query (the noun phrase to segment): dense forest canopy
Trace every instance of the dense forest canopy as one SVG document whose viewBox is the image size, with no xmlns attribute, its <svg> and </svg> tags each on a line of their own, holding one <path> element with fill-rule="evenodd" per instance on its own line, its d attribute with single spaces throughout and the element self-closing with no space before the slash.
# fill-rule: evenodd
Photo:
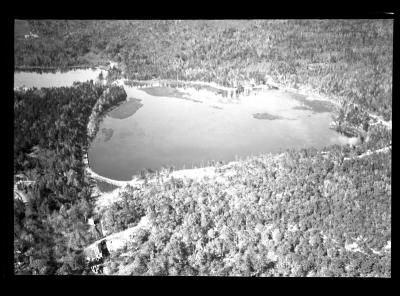
<svg viewBox="0 0 400 296">
<path fill-rule="evenodd" d="M 393 20 L 388 19 L 377 20 L 212 20 L 169 20 L 85 21 L 70 20 L 66 21 L 28 21 L 31 30 L 37 34 L 39 38 L 15 38 L 15 65 L 20 66 L 67 66 L 100 63 L 107 58 L 121 63 L 128 78 L 143 79 L 162 78 L 171 79 L 211 81 L 227 86 L 233 86 L 250 80 L 261 81 L 268 77 L 284 85 L 296 88 L 306 87 L 328 96 L 339 96 L 358 103 L 379 114 L 391 119 L 393 39 Z"/>
<path fill-rule="evenodd" d="M 203 275 L 226 276 L 367 276 L 390 277 L 391 271 L 390 263 L 391 255 L 384 249 L 391 237 L 391 154 L 379 154 L 364 158 L 347 160 L 343 157 L 352 154 L 348 147 L 333 146 L 324 150 L 324 154 L 314 149 L 284 152 L 282 156 L 265 155 L 250 157 L 234 165 L 233 174 L 223 182 L 205 179 L 198 181 L 188 180 L 172 180 L 161 183 L 150 183 L 140 190 L 129 188 L 121 194 L 121 199 L 104 210 L 103 216 L 107 230 L 114 232 L 121 231 L 136 224 L 145 215 L 149 220 L 149 228 L 138 231 L 125 248 L 113 254 L 108 264 L 111 274 L 120 272 L 133 275 Z M 349 246 L 358 243 L 360 251 L 354 252 Z M 228 169 L 221 167 L 220 174 Z"/>
<path fill-rule="evenodd" d="M 89 144 L 87 125 L 96 126 L 93 122 L 112 105 L 126 99 L 126 93 L 121 87 L 96 84 L 89 83 L 77 83 L 72 87 L 32 89 L 14 92 L 14 174 L 23 176 L 34 183 L 24 183 L 17 185 L 20 192 L 28 197 L 28 202 L 25 206 L 17 199 L 14 208 L 14 231 L 15 237 L 14 246 L 16 267 L 16 273 L 51 274 L 57 273 L 66 274 L 81 272 L 83 267 L 82 258 L 75 256 L 84 246 L 96 238 L 88 230 L 87 219 L 92 213 L 90 180 L 85 173 L 83 159 Z"/>
</svg>

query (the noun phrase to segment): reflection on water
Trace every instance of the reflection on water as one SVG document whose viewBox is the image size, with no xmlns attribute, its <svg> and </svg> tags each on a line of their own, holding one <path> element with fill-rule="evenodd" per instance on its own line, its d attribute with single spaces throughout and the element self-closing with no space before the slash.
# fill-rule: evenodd
<svg viewBox="0 0 400 296">
<path fill-rule="evenodd" d="M 299 98 L 290 93 L 272 90 L 256 95 L 247 96 L 230 103 L 226 98 L 216 98 L 204 91 L 199 92 L 188 89 L 184 91 L 188 99 L 170 97 L 171 91 L 166 93 L 167 97 L 163 97 L 162 89 L 147 92 L 124 85 L 127 95 L 133 101 L 125 105 L 129 110 L 116 109 L 111 116 L 106 116 L 100 125 L 99 131 L 88 152 L 90 166 L 98 174 L 117 180 L 130 180 L 132 176 L 145 168 L 158 169 L 164 165 L 177 168 L 198 166 L 211 160 L 233 161 L 237 158 L 261 153 L 278 152 L 283 149 L 311 147 L 320 148 L 333 144 L 347 144 L 348 139 L 329 129 L 331 115 L 322 103 L 318 103 L 317 110 L 313 110 L 315 104 L 307 103 L 303 97 Z M 42 87 L 72 85 L 75 80 L 84 81 L 96 78 L 101 72 L 88 69 L 59 73 L 42 74 L 21 72 L 14 74 L 15 86 Z"/>
<path fill-rule="evenodd" d="M 201 104 L 186 100 L 170 97 L 153 96 L 143 91 L 126 87 L 128 97 L 134 97 L 142 100 L 143 106 L 132 116 L 122 120 L 107 116 L 102 123 L 101 127 L 114 129 L 114 135 L 108 142 L 100 141 L 93 144 L 89 151 L 89 158 L 92 169 L 102 175 L 113 179 L 128 180 L 142 169 L 146 168 L 157 169 L 164 165 L 174 165 L 177 169 L 185 167 L 190 168 L 194 165 L 200 165 L 210 160 L 220 160 L 231 161 L 238 157 L 267 152 L 278 152 L 282 149 L 291 148 L 315 147 L 319 148 L 332 144 L 341 144 L 341 136 L 328 128 L 331 118 L 330 113 L 323 112 L 319 113 L 297 108 L 301 103 L 284 93 L 275 90 L 261 95 L 242 98 L 239 104 L 221 104 L 215 108 L 215 102 L 205 101 Z M 271 119 L 279 116 L 280 120 L 257 119 L 252 116 L 258 113 L 271 114 Z"/>
<path fill-rule="evenodd" d="M 14 88 L 23 87 L 27 87 L 29 88 L 34 87 L 38 88 L 45 87 L 55 87 L 72 86 L 75 81 L 85 82 L 86 81 L 91 80 L 95 81 L 101 72 L 103 72 L 103 76 L 106 77 L 107 72 L 99 69 L 78 69 L 65 72 L 46 73 L 44 72 L 40 74 L 35 72 L 14 72 Z"/>
</svg>

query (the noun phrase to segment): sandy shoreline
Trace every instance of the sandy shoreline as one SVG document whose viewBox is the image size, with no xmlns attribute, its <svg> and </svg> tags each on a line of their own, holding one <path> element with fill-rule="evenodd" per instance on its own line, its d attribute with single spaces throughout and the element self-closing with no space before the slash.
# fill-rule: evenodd
<svg viewBox="0 0 400 296">
<path fill-rule="evenodd" d="M 192 86 L 207 86 L 226 91 L 234 91 L 237 89 L 233 87 L 226 87 L 213 82 L 192 81 L 159 79 L 149 80 L 132 80 L 121 78 L 114 81 L 112 84 L 124 87 L 124 89 L 128 87 L 140 90 L 141 86 L 130 86 L 125 84 L 126 81 L 130 81 L 158 86 L 164 83 L 172 83 L 176 82 L 189 87 L 187 88 L 178 87 L 177 89 L 188 93 L 191 97 L 195 96 L 205 102 L 217 102 L 222 103 L 221 99 L 224 101 L 228 99 L 207 89 L 202 90 L 198 90 L 191 87 Z M 328 101 L 336 106 L 340 106 L 340 101 L 345 98 L 333 97 L 328 98 L 327 96 L 321 95 L 309 88 L 303 87 L 296 89 L 274 82 L 269 76 L 265 85 L 252 85 L 253 88 L 267 89 L 271 86 L 275 87 L 282 91 L 289 91 L 297 94 L 306 96 L 306 100 L 321 100 Z M 203 167 L 205 168 L 186 169 L 178 170 L 171 173 L 170 176 L 177 178 L 192 178 L 197 179 L 206 176 L 210 177 L 215 175 L 215 167 Z M 86 160 L 86 172 L 93 178 L 121 187 L 128 185 L 135 187 L 141 187 L 143 180 L 133 179 L 129 181 L 121 181 L 108 178 L 95 173 L 90 167 Z M 391 129 L 391 121 L 389 122 L 384 121 L 380 116 L 369 114 L 375 119 Z M 114 66 L 118 67 L 118 64 L 111 61 L 109 61 L 109 68 Z M 237 162 L 233 161 L 224 166 L 232 165 Z M 85 157 L 87 161 L 87 154 L 86 154 Z"/>
<path fill-rule="evenodd" d="M 225 100 L 228 98 L 225 98 L 208 90 L 197 90 L 190 87 L 190 83 L 186 82 L 188 86 L 188 89 L 178 88 L 177 89 L 185 92 L 191 96 L 195 96 L 205 103 L 205 102 L 214 103 L 223 103 L 221 99 Z M 212 171 L 215 170 L 215 167 L 204 167 L 206 168 L 184 169 L 175 171 L 169 174 L 175 178 L 199 178 L 199 176 L 208 176 L 213 175 Z M 108 178 L 95 173 L 88 165 L 87 171 L 93 178 L 121 187 L 128 185 L 135 187 L 140 186 L 144 182 L 137 179 L 133 179 L 129 181 L 121 181 Z M 307 100 L 323 100 L 328 101 L 338 106 L 339 102 L 307 91 L 300 91 L 288 88 L 281 88 L 282 86 L 274 83 L 268 82 L 277 86 L 282 91 L 288 91 L 307 96 Z M 125 85 L 124 83 L 128 79 L 119 79 L 112 82 L 115 85 L 137 89 L 141 89 L 141 86 L 133 86 Z M 196 81 L 191 84 L 202 85 L 206 85 L 222 89 L 226 89 L 226 87 L 220 86 L 215 83 L 204 83 Z M 391 120 L 389 123 L 385 121 L 377 115 L 369 114 L 387 127 L 391 129 Z M 150 80 L 141 82 L 150 83 L 156 85 L 161 82 L 165 82 L 165 81 Z M 234 162 L 230 162 L 229 164 L 236 163 Z"/>
</svg>

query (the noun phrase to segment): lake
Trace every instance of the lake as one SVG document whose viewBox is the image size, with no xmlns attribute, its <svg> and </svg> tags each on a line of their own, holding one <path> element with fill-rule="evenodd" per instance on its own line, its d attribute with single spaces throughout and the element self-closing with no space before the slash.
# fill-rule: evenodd
<svg viewBox="0 0 400 296">
<path fill-rule="evenodd" d="M 58 72 L 60 71 L 54 73 L 46 72 L 41 73 L 33 72 L 18 71 L 14 73 L 14 88 L 23 87 L 31 88 L 32 87 L 40 88 L 43 87 L 55 87 L 72 86 L 74 81 L 78 81 L 83 82 L 90 80 L 95 81 L 101 72 L 102 72 L 105 78 L 108 72 L 100 69 L 78 69 L 65 72 Z"/>
<path fill-rule="evenodd" d="M 128 95 L 127 102 L 117 107 L 104 117 L 97 134 L 88 152 L 89 163 L 92 170 L 102 176 L 117 180 L 131 180 L 133 175 L 147 168 L 155 170 L 165 166 L 173 166 L 177 169 L 206 165 L 208 161 L 217 160 L 231 161 L 251 155 L 270 152 L 274 153 L 287 148 L 322 147 L 334 144 L 347 144 L 349 139 L 330 129 L 332 106 L 325 101 L 315 100 L 296 94 L 279 90 L 269 90 L 234 100 L 222 97 L 205 90 L 196 91 L 192 89 L 173 89 L 165 87 L 137 88 L 123 85 Z M 15 85 L 38 86 L 60 86 L 61 81 L 71 86 L 74 79 L 81 81 L 89 79 L 95 80 L 99 73 L 95 73 L 91 72 L 57 73 L 52 77 L 33 73 L 14 75 Z"/>
</svg>

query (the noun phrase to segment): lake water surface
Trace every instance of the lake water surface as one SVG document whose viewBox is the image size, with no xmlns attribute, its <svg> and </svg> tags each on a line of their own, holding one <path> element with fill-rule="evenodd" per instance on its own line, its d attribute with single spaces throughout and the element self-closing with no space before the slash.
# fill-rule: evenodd
<svg viewBox="0 0 400 296">
<path fill-rule="evenodd" d="M 90 80 L 95 81 L 102 71 L 105 78 L 108 72 L 100 69 L 78 69 L 65 72 L 45 73 L 29 72 L 19 71 L 14 73 L 14 88 L 23 87 L 27 87 L 29 88 L 34 87 L 38 88 L 45 87 L 55 87 L 72 86 L 74 81 L 78 81 L 83 82 Z"/>
<path fill-rule="evenodd" d="M 99 131 L 88 152 L 89 163 L 92 170 L 101 175 L 115 180 L 130 180 L 134 174 L 145 168 L 158 169 L 162 166 L 173 166 L 177 169 L 198 166 L 211 160 L 231 161 L 249 155 L 272 152 L 279 152 L 281 149 L 311 147 L 321 148 L 332 144 L 345 144 L 349 140 L 329 128 L 332 114 L 320 106 L 321 101 L 316 102 L 319 107 L 314 109 L 307 98 L 279 90 L 271 90 L 232 101 L 226 98 L 216 96 L 206 91 L 182 90 L 172 92 L 166 88 L 140 89 L 124 86 L 129 100 L 105 117 L 99 127 Z M 60 86 L 61 81 L 70 83 L 74 79 L 86 79 L 90 73 L 79 76 L 62 76 L 67 73 L 59 73 L 54 79 L 55 83 L 51 84 L 51 77 L 38 76 L 22 74 L 14 76 L 16 85 L 23 83 L 27 86 Z M 185 96 L 161 96 L 164 90 L 166 94 L 185 92 Z"/>
</svg>

